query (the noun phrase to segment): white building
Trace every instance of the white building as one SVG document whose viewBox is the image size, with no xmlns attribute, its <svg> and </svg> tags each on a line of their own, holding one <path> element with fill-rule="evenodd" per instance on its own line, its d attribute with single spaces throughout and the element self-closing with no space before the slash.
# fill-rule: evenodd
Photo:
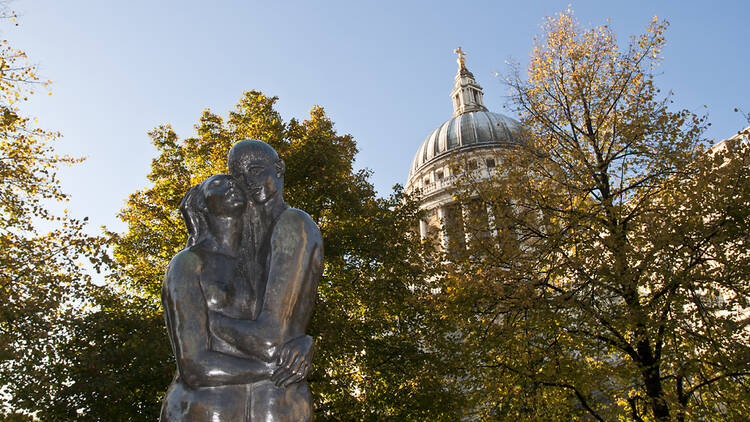
<svg viewBox="0 0 750 422">
<path fill-rule="evenodd" d="M 427 211 L 427 216 L 420 224 L 419 230 L 422 238 L 439 234 L 443 249 L 447 250 L 452 242 L 460 239 L 450 239 L 445 225 L 452 221 L 460 221 L 460 216 L 468 211 L 456 204 L 450 193 L 456 179 L 455 163 L 463 163 L 469 170 L 489 175 L 489 170 L 497 165 L 494 151 L 520 143 L 519 122 L 509 117 L 488 111 L 483 102 L 483 90 L 466 66 L 464 54 L 460 47 L 455 51 L 459 56 L 458 60 L 459 67 L 456 75 L 454 88 L 450 93 L 454 109 L 453 116 L 430 133 L 418 149 L 412 163 L 405 189 L 407 193 L 420 192 L 422 200 L 421 208 Z M 486 209 L 488 221 L 492 220 L 491 212 Z"/>
</svg>

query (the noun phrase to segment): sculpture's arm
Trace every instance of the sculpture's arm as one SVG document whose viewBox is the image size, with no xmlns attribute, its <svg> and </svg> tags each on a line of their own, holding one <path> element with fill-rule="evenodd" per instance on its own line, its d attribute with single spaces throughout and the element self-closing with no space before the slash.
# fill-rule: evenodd
<svg viewBox="0 0 750 422">
<path fill-rule="evenodd" d="M 263 329 L 263 325 L 256 320 L 236 319 L 215 311 L 209 311 L 209 324 L 211 332 L 218 337 L 247 355 L 257 357 L 265 361 L 269 362 L 273 360 L 278 350 L 278 346 L 264 337 L 267 330 Z"/>
<path fill-rule="evenodd" d="M 175 356 L 180 376 L 185 383 L 192 387 L 201 387 L 251 383 L 271 376 L 273 369 L 272 365 L 253 358 L 241 359 L 210 350 L 209 339 L 208 310 L 199 279 L 201 260 L 195 253 L 185 250 L 173 258 L 166 273 L 162 288 L 162 300 L 168 332 Z"/>
<path fill-rule="evenodd" d="M 312 312 L 318 280 L 322 266 L 322 240 L 318 228 L 307 214 L 291 208 L 284 213 L 277 223 L 271 241 L 270 262 L 263 307 L 257 319 L 253 321 L 235 319 L 216 313 L 211 314 L 211 330 L 219 337 L 246 353 L 261 356 L 268 360 L 272 359 L 281 345 L 293 339 L 303 336 Z"/>
<path fill-rule="evenodd" d="M 293 371 L 304 365 L 309 366 L 311 355 L 312 339 L 304 333 L 311 316 L 316 294 L 317 283 L 322 271 L 322 239 L 318 228 L 308 215 L 299 210 L 288 209 L 277 222 L 271 241 L 270 262 L 263 307 L 257 319 L 252 322 L 224 317 L 212 318 L 212 329 L 215 334 L 244 352 L 252 354 L 265 352 L 264 359 L 283 358 L 279 360 Z M 278 356 L 279 351 L 286 352 Z"/>
</svg>

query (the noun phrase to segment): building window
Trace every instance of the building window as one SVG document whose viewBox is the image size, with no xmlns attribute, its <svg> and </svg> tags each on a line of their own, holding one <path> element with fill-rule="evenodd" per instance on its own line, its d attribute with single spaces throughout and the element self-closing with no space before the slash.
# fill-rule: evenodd
<svg viewBox="0 0 750 422">
<path fill-rule="evenodd" d="M 442 173 L 441 171 L 436 173 L 436 176 L 438 180 L 442 180 L 444 177 L 443 171 Z"/>
<path fill-rule="evenodd" d="M 430 178 L 428 177 L 427 176 L 424 180 L 424 185 L 426 185 L 430 184 Z"/>
<path fill-rule="evenodd" d="M 478 166 L 476 161 L 474 160 L 472 160 L 468 162 L 468 168 L 471 170 L 473 170 L 477 168 Z"/>
<path fill-rule="evenodd" d="M 496 164 L 494 159 L 492 158 L 486 160 L 486 164 L 488 168 L 494 168 Z"/>
</svg>

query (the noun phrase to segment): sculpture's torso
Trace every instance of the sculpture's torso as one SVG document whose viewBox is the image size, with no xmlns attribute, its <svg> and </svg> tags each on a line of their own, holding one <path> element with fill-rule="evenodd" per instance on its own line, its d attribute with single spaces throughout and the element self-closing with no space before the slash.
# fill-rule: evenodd
<svg viewBox="0 0 750 422">
<path fill-rule="evenodd" d="M 262 298 L 258 297 L 239 271 L 240 262 L 238 258 L 207 252 L 202 252 L 204 265 L 200 278 L 201 287 L 209 310 L 219 313 L 232 318 L 244 320 L 251 320 L 255 317 L 253 310 L 262 306 Z M 238 357 L 245 357 L 246 355 L 214 334 L 209 332 L 210 349 Z"/>
</svg>

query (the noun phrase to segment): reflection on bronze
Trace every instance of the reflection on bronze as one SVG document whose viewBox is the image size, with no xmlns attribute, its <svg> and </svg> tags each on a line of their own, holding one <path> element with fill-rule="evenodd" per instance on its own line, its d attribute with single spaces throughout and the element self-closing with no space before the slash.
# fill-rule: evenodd
<svg viewBox="0 0 750 422">
<path fill-rule="evenodd" d="M 261 141 L 245 140 L 237 143 L 230 151 L 228 161 L 230 175 L 214 175 L 189 190 L 180 206 L 189 234 L 187 246 L 170 261 L 162 286 L 162 299 L 168 332 L 178 367 L 163 404 L 161 422 L 226 422 L 245 421 L 256 422 L 307 421 L 312 419 L 311 395 L 306 380 L 311 368 L 313 341 L 305 332 L 312 313 L 318 281 L 322 271 L 323 247 L 320 231 L 309 215 L 286 205 L 283 198 L 284 163 L 269 145 Z"/>
</svg>

